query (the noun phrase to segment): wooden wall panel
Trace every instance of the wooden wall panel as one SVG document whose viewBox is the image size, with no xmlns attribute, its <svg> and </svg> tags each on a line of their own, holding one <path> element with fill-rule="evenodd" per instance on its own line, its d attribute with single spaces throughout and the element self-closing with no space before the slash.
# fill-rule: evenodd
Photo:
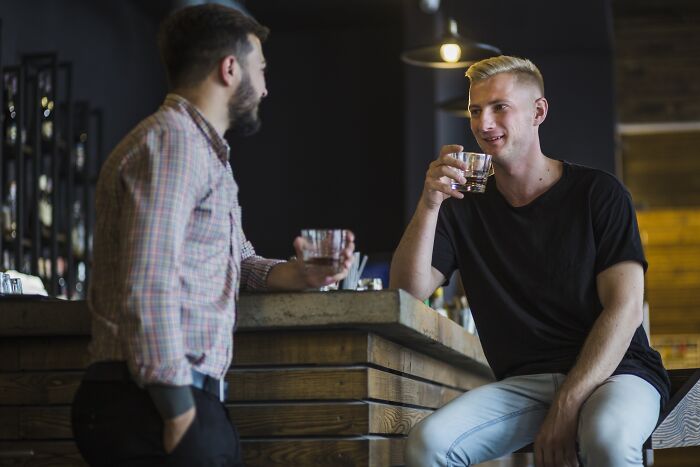
<svg viewBox="0 0 700 467">
<path fill-rule="evenodd" d="M 683 334 L 700 333 L 700 209 L 677 210 L 660 210 L 638 211 L 637 216 L 649 266 L 646 276 L 646 296 L 650 309 L 651 334 Z"/>
<path fill-rule="evenodd" d="M 687 132 L 629 135 L 621 135 L 622 178 L 632 195 L 636 205 L 646 209 L 666 209 L 690 207 L 700 207 L 700 132 Z"/>
<path fill-rule="evenodd" d="M 41 442 L 33 441 L 0 441 L 0 465 L 7 466 L 58 467 L 78 467 L 87 466 L 79 454 L 76 446 L 73 441 L 45 441 Z"/>
<path fill-rule="evenodd" d="M 412 405 L 435 409 L 464 393 L 461 391 L 371 368 L 356 367 L 352 368 L 330 368 L 298 368 L 233 370 L 228 373 L 227 379 L 229 383 L 229 400 L 237 402 L 267 401 L 338 400 L 362 400 L 366 399 Z"/>
<path fill-rule="evenodd" d="M 700 21 L 700 9 L 696 0 L 613 0 L 614 23 L 614 38 L 618 119 L 624 122 L 700 121 Z"/>
</svg>

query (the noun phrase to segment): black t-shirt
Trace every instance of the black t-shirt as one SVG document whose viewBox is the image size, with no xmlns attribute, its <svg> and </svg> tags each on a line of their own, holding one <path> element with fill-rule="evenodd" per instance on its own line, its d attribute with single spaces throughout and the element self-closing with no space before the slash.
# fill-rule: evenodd
<svg viewBox="0 0 700 467">
<path fill-rule="evenodd" d="M 563 175 L 551 188 L 526 206 L 513 208 L 498 191 L 494 177 L 490 177 L 485 194 L 466 194 L 463 199 L 450 198 L 442 204 L 436 231 L 432 265 L 448 279 L 455 269 L 459 269 L 486 356 L 497 378 L 536 373 L 568 373 L 574 364 L 588 334 L 602 310 L 595 279 L 601 271 L 622 261 L 637 261 L 647 269 L 631 198 L 624 186 L 613 176 L 602 171 L 563 162 Z M 641 326 L 636 331 L 627 352 L 613 374 L 635 374 L 650 383 L 659 391 L 663 403 L 668 400 L 669 380 L 658 353 L 649 346 L 646 334 Z"/>
</svg>

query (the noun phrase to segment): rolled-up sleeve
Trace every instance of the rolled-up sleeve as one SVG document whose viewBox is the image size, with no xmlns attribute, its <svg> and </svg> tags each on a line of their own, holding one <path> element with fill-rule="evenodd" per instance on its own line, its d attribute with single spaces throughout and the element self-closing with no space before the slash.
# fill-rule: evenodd
<svg viewBox="0 0 700 467">
<path fill-rule="evenodd" d="M 197 153 L 183 133 L 175 130 L 162 130 L 148 133 L 143 142 L 143 150 L 124 162 L 120 172 L 124 195 L 121 225 L 121 249 L 119 253 L 123 259 L 122 277 L 125 285 L 119 329 L 120 337 L 130 371 L 140 384 L 191 385 L 191 366 L 185 355 L 184 333 L 181 324 L 180 278 L 187 223 L 195 206 L 198 181 L 197 161 L 193 159 Z"/>
<path fill-rule="evenodd" d="M 236 204 L 234 210 L 234 214 L 237 218 L 238 237 L 240 240 L 241 264 L 241 270 L 240 285 L 243 290 L 255 290 L 262 291 L 267 289 L 267 278 L 271 269 L 276 265 L 286 261 L 275 259 L 268 259 L 257 255 L 253 246 L 247 239 L 242 227 L 242 211 L 240 205 Z"/>
</svg>

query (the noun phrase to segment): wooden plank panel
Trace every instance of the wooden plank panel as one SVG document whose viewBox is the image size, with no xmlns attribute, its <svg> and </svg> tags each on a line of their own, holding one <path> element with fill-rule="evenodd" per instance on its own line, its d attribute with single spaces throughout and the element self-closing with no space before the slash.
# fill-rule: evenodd
<svg viewBox="0 0 700 467">
<path fill-rule="evenodd" d="M 235 365 L 278 365 L 327 364 L 348 365 L 369 363 L 463 389 L 470 389 L 486 383 L 491 379 L 476 375 L 386 340 L 378 336 L 359 331 L 298 332 L 289 331 L 266 333 L 241 333 L 235 337 Z M 3 339 L 0 343 L 0 363 L 1 371 L 85 369 L 89 359 L 87 349 L 89 339 L 85 337 L 65 337 L 45 338 L 28 337 Z"/>
<path fill-rule="evenodd" d="M 24 370 L 84 370 L 89 362 L 89 355 L 88 351 L 89 337 L 51 337 L 49 338 L 22 338 L 22 343 L 20 357 L 20 367 Z"/>
<path fill-rule="evenodd" d="M 89 337 L 14 337 L 0 339 L 0 371 L 62 370 L 83 370 L 87 366 L 89 359 L 87 347 L 89 342 Z"/>
<path fill-rule="evenodd" d="M 405 466 L 405 459 L 404 452 L 406 440 L 405 438 L 392 438 L 390 441 L 390 466 Z"/>
<path fill-rule="evenodd" d="M 226 375 L 230 385 L 228 397 L 229 401 L 302 400 L 357 400 L 370 399 L 411 404 L 424 407 L 437 408 L 461 394 L 461 391 L 373 369 L 359 367 L 353 368 L 331 368 L 298 369 L 232 370 Z M 52 372 L 48 373 L 0 373 L 0 401 L 5 405 L 45 405 L 70 404 L 81 379 L 81 372 Z"/>
<path fill-rule="evenodd" d="M 320 330 L 318 331 L 279 331 L 257 332 L 239 332 L 235 337 L 234 366 L 287 365 L 302 365 L 306 364 L 329 365 L 347 365 L 367 363 L 367 333 L 362 331 Z"/>
<path fill-rule="evenodd" d="M 274 467 L 278 466 L 313 467 L 324 466 L 345 467 L 387 467 L 390 463 L 390 439 L 379 439 L 357 438 L 355 439 L 308 439 L 242 440 L 243 446 L 244 461 L 247 467 Z"/>
<path fill-rule="evenodd" d="M 369 409 L 370 404 L 361 402 L 348 403 L 295 403 L 239 404 L 228 405 L 228 410 L 242 437 L 263 437 L 318 436 L 350 436 L 368 434 L 370 428 Z"/>
<path fill-rule="evenodd" d="M 317 364 L 324 365 L 354 365 L 368 363 L 450 386 L 467 390 L 489 382 L 491 378 L 472 373 L 392 342 L 375 334 L 361 331 L 321 331 L 242 332 L 236 335 L 234 366 L 291 365 Z"/>
<path fill-rule="evenodd" d="M 667 210 L 641 210 L 637 212 L 638 221 L 641 227 L 645 229 L 655 229 L 662 230 L 666 228 L 700 228 L 700 209 L 669 209 Z"/>
<path fill-rule="evenodd" d="M 368 394 L 368 398 L 384 401 L 395 402 L 436 409 L 444 405 L 455 398 L 460 396 L 464 392 L 441 386 L 422 382 L 373 369 L 368 369 L 368 383 L 369 387 Z"/>
<path fill-rule="evenodd" d="M 625 135 L 621 137 L 622 177 L 632 195 L 635 202 L 647 208 L 695 208 L 700 205 L 700 158 L 696 157 L 697 152 L 696 148 L 700 145 L 700 132 L 689 131 L 666 134 Z"/>
<path fill-rule="evenodd" d="M 238 331 L 252 331 L 276 329 L 347 328 L 367 330 L 381 335 L 409 348 L 415 348 L 426 354 L 468 370 L 490 376 L 490 371 L 478 338 L 451 320 L 440 315 L 403 290 L 384 290 L 367 292 L 340 291 L 332 294 L 315 292 L 260 294 L 241 295 L 240 306 L 250 312 L 240 314 Z"/>
<path fill-rule="evenodd" d="M 369 433 L 378 435 L 395 434 L 408 435 L 410 429 L 427 416 L 434 412 L 431 410 L 419 409 L 385 404 L 371 403 L 369 406 L 370 412 L 369 416 L 370 420 Z"/>
<path fill-rule="evenodd" d="M 654 451 L 654 465 L 658 467 L 698 467 L 698 459 L 700 459 L 700 446 L 695 447 L 689 447 L 665 449 Z"/>
<path fill-rule="evenodd" d="M 367 368 L 330 368 L 288 368 L 256 370 L 234 369 L 228 372 L 227 379 L 229 383 L 228 401 L 266 401 L 303 400 L 361 400 L 367 398 Z"/>
<path fill-rule="evenodd" d="M 649 265 L 646 277 L 646 295 L 650 308 L 651 334 L 700 332 L 700 296 L 697 292 L 700 288 L 700 209 L 657 209 L 638 212 L 638 219 Z"/>
<path fill-rule="evenodd" d="M 422 407 L 437 408 L 460 395 L 461 391 L 417 380 L 370 368 L 290 368 L 255 370 L 235 369 L 229 372 L 227 378 L 229 382 L 229 400 L 233 402 L 248 401 L 338 400 L 360 400 L 371 399 L 390 402 L 410 404 Z"/>
<path fill-rule="evenodd" d="M 381 367 L 389 368 L 409 375 L 416 376 L 445 385 L 464 390 L 472 389 L 492 381 L 492 378 L 466 371 L 394 343 L 375 334 L 370 334 L 369 362 Z"/>
<path fill-rule="evenodd" d="M 0 405 L 47 405 L 70 404 L 81 380 L 82 373 L 72 372 L 24 373 L 0 373 Z"/>
<path fill-rule="evenodd" d="M 345 403 L 279 403 L 257 404 L 233 404 L 228 406 L 229 413 L 243 437 L 298 436 L 355 436 L 371 434 L 376 435 L 401 434 L 406 435 L 413 426 L 433 411 L 371 402 L 347 402 Z"/>
<path fill-rule="evenodd" d="M 242 437 L 337 436 L 386 435 L 407 434 L 414 425 L 433 411 L 371 402 L 346 402 L 344 403 L 277 403 L 255 404 L 231 404 L 227 406 L 231 418 L 237 426 Z M 0 407 L 0 440 L 15 440 L 28 439 L 45 440 L 72 439 L 70 415 L 70 406 L 48 406 L 46 407 Z"/>
<path fill-rule="evenodd" d="M 58 441 L 54 442 L 44 441 L 9 441 L 5 442 L 0 442 L 0 465 L 23 465 L 35 467 L 74 467 L 87 466 L 80 456 L 74 442 L 70 441 Z"/>
<path fill-rule="evenodd" d="M 688 320 L 663 318 L 662 320 L 651 321 L 651 334 L 667 334 L 690 333 L 700 333 L 700 324 L 696 321 L 688 322 Z"/>
<path fill-rule="evenodd" d="M 23 300 L 3 302 L 3 313 L 0 313 L 0 336 L 57 336 L 61 335 L 78 336 L 90 336 L 90 319 L 86 301 L 72 301 L 53 299 L 33 301 Z"/>
<path fill-rule="evenodd" d="M 20 408 L 16 407 L 0 407 L 0 440 L 9 440 L 21 438 L 20 433 L 21 433 Z"/>
<path fill-rule="evenodd" d="M 697 25 L 700 18 L 697 2 L 690 0 L 615 0 L 612 4 L 614 16 L 615 55 L 618 110 L 620 121 L 652 121 L 691 120 L 700 118 L 699 84 L 700 68 L 697 57 L 700 52 L 700 29 Z"/>
<path fill-rule="evenodd" d="M 17 339 L 0 338 L 0 371 L 16 371 L 20 369 L 20 350 L 17 344 Z"/>
<path fill-rule="evenodd" d="M 70 406 L 52 406 L 50 407 L 0 407 L 0 439 L 5 440 L 36 439 L 73 439 L 70 417 Z"/>
</svg>

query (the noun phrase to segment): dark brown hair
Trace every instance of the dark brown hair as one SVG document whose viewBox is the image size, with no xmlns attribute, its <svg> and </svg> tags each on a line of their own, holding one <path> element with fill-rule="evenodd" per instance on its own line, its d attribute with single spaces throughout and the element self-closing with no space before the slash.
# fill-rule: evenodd
<svg viewBox="0 0 700 467">
<path fill-rule="evenodd" d="M 196 85 L 204 79 L 218 64 L 221 59 L 228 55 L 234 55 L 243 65 L 252 47 L 247 35 L 252 34 L 264 41 L 270 31 L 254 19 L 239 10 L 216 4 L 204 4 L 180 9 L 171 14 L 162 22 L 158 35 L 158 42 L 161 58 L 165 66 L 169 87 L 173 88 Z"/>
</svg>

